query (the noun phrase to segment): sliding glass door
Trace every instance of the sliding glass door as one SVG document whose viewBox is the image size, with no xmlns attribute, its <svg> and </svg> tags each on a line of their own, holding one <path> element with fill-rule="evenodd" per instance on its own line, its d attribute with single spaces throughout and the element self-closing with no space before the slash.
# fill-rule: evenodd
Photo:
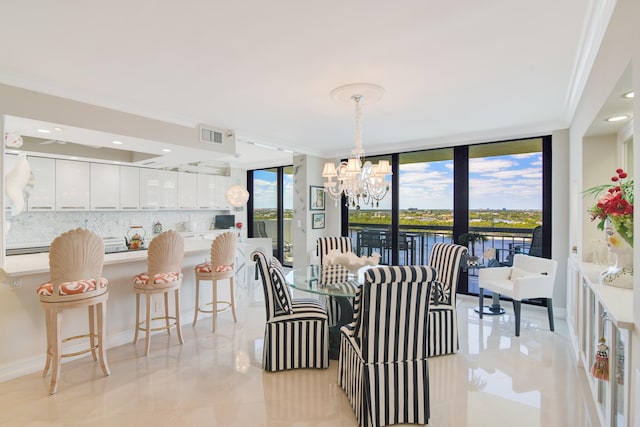
<svg viewBox="0 0 640 427">
<path fill-rule="evenodd" d="M 471 255 L 477 258 L 477 266 L 464 270 L 458 288 L 459 292 L 477 294 L 477 270 L 488 265 L 508 265 L 516 252 L 538 256 L 551 257 L 551 136 L 528 139 L 470 145 L 389 155 L 393 169 L 392 190 L 380 208 L 343 209 L 343 218 L 348 215 L 348 223 L 343 224 L 343 235 L 351 236 L 354 248 L 361 255 L 368 255 L 375 251 L 382 255 L 382 263 L 397 265 L 426 265 L 434 242 L 441 242 L 461 244 L 468 247 Z"/>
<path fill-rule="evenodd" d="M 293 166 L 287 166 L 249 171 L 247 177 L 248 189 L 252 197 L 248 207 L 249 229 L 249 237 L 268 238 L 272 240 L 273 255 L 277 257 L 284 265 L 291 266 L 293 261 Z"/>
</svg>

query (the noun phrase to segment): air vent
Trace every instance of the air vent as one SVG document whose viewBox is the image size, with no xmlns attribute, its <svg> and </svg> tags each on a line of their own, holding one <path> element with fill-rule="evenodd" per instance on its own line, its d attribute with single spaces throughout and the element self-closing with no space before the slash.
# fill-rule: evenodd
<svg viewBox="0 0 640 427">
<path fill-rule="evenodd" d="M 200 142 L 207 143 L 218 144 L 222 144 L 225 131 L 220 130 L 200 125 Z"/>
<path fill-rule="evenodd" d="M 219 153 L 235 154 L 236 148 L 235 131 L 222 128 L 218 128 L 210 125 L 200 124 L 199 127 L 199 140 L 200 144 L 208 146 L 207 148 Z"/>
</svg>

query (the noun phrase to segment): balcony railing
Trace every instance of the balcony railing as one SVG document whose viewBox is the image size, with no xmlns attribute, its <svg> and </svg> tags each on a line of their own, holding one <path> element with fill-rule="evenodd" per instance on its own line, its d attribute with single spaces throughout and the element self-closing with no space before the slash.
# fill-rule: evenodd
<svg viewBox="0 0 640 427">
<path fill-rule="evenodd" d="M 452 227 L 442 226 L 400 225 L 399 254 L 399 264 L 404 265 L 413 264 L 417 265 L 426 264 L 433 244 L 437 242 L 452 243 Z M 480 233 L 486 237 L 487 241 L 474 242 L 473 253 L 480 258 L 487 248 L 496 248 L 496 260 L 501 263 L 508 263 L 511 255 L 518 252 L 527 253 L 531 244 L 533 229 L 485 227 L 470 227 L 468 231 Z M 375 251 L 382 255 L 381 263 L 387 264 L 391 263 L 391 255 L 390 226 L 381 224 L 350 223 L 349 236 L 352 240 L 354 250 L 360 255 L 369 255 Z M 374 238 L 377 232 L 380 238 Z"/>
</svg>

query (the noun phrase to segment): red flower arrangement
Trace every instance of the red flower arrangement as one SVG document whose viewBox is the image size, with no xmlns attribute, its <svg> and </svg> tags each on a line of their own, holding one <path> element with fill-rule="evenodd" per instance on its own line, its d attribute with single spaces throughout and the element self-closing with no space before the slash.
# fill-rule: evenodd
<svg viewBox="0 0 640 427">
<path fill-rule="evenodd" d="M 607 184 L 595 187 L 585 190 L 584 194 L 599 197 L 596 204 L 589 209 L 589 212 L 592 216 L 591 221 L 599 219 L 598 229 L 604 230 L 605 222 L 608 218 L 616 230 L 627 243 L 633 247 L 633 227 L 634 183 L 632 179 L 628 179 L 628 175 L 623 169 L 619 168 L 611 179 L 613 184 Z M 600 193 L 607 191 L 604 195 L 600 197 Z"/>
</svg>

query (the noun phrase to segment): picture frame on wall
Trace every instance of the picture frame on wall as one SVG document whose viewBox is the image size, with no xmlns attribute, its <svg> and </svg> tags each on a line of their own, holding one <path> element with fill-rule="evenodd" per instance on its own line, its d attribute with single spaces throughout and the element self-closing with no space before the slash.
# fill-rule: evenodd
<svg viewBox="0 0 640 427">
<path fill-rule="evenodd" d="M 312 216 L 312 229 L 324 229 L 325 227 L 325 213 L 313 213 Z"/>
<path fill-rule="evenodd" d="M 310 194 L 309 203 L 310 205 L 309 210 L 325 210 L 326 199 L 325 196 L 324 187 L 318 186 L 310 186 Z"/>
</svg>

